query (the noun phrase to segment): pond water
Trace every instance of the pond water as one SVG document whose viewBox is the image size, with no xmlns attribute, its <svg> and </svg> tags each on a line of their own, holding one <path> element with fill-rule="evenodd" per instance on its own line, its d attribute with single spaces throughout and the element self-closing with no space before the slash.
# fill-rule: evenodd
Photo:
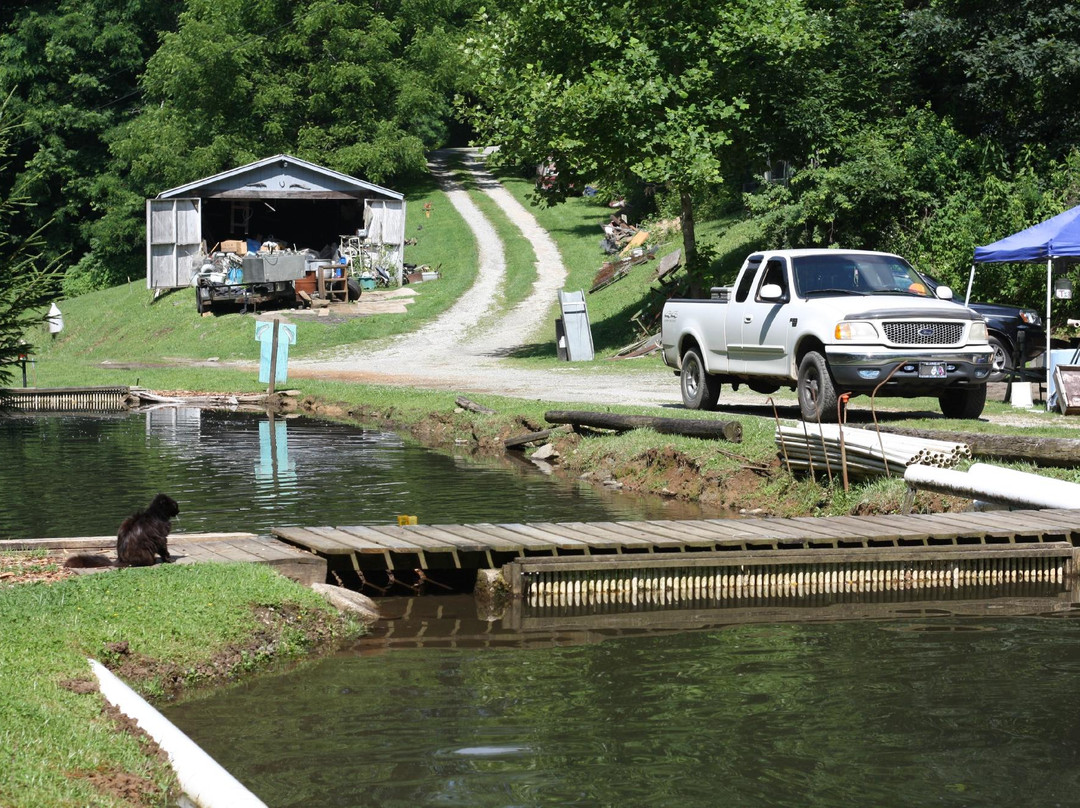
<svg viewBox="0 0 1080 808">
<path fill-rule="evenodd" d="M 1057 616 L 976 618 L 959 603 L 955 612 L 899 605 L 890 619 L 717 624 L 680 632 L 610 631 L 580 627 L 524 635 L 477 616 L 469 598 L 382 600 L 392 617 L 375 636 L 345 653 L 163 709 L 168 717 L 272 807 L 351 806 L 366 808 L 557 806 L 668 806 L 678 808 L 809 806 L 1044 806 L 1080 804 L 1080 706 L 1074 696 L 1080 677 L 1080 624 L 1068 608 Z M 1014 605 L 981 604 L 985 612 Z"/>
<path fill-rule="evenodd" d="M 863 604 L 786 613 L 759 608 L 647 616 L 616 626 L 615 618 L 519 623 L 506 614 L 482 614 L 469 596 L 380 599 L 386 619 L 372 636 L 339 654 L 165 707 L 163 712 L 272 807 L 316 806 L 509 808 L 513 806 L 772 806 L 1080 805 L 1080 709 L 1072 695 L 1080 683 L 1080 627 L 1070 591 L 1017 600 L 878 606 Z M 655 500 L 626 498 L 503 463 L 481 463 L 412 446 L 396 435 L 300 418 L 283 421 L 246 413 L 167 410 L 117 417 L 0 418 L 0 537 L 111 535 L 122 517 L 163 490 L 181 501 L 180 531 L 266 531 L 276 525 L 392 522 L 403 512 L 429 522 L 692 518 L 700 512 Z"/>
<path fill-rule="evenodd" d="M 270 420 L 265 414 L 178 408 L 132 414 L 0 417 L 0 539 L 114 535 L 125 515 L 148 504 L 159 490 L 177 499 L 182 510 L 173 532 L 244 531 L 265 534 L 274 526 L 352 524 L 396 524 L 398 514 L 416 515 L 421 523 L 514 522 L 657 518 L 695 518 L 703 513 L 694 505 L 620 495 L 577 482 L 545 477 L 530 463 L 479 460 L 426 450 L 392 433 L 301 417 Z"/>
</svg>

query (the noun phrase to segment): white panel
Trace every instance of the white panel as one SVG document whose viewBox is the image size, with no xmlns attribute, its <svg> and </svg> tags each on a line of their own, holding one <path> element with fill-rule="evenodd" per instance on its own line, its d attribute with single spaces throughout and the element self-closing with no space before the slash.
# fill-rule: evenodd
<svg viewBox="0 0 1080 808">
<path fill-rule="evenodd" d="M 147 199 L 146 225 L 147 229 L 147 288 L 173 288 L 188 285 L 198 268 L 197 263 L 201 250 L 201 198 L 184 199 Z"/>
</svg>

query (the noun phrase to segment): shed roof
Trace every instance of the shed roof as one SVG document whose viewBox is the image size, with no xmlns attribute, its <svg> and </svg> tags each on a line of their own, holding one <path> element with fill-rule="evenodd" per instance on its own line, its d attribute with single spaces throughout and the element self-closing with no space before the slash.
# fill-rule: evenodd
<svg viewBox="0 0 1080 808">
<path fill-rule="evenodd" d="M 205 178 L 161 192 L 157 198 L 191 197 L 237 199 L 296 198 L 319 199 L 354 199 L 374 196 L 389 199 L 400 200 L 404 198 L 403 194 L 286 154 L 279 154 Z"/>
</svg>

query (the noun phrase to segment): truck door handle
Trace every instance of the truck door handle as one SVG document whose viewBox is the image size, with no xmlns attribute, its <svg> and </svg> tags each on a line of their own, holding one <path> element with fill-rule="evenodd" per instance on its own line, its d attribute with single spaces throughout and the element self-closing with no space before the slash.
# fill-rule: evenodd
<svg viewBox="0 0 1080 808">
<path fill-rule="evenodd" d="M 744 324 L 747 324 L 752 323 L 753 319 L 753 315 L 744 315 L 744 321 L 743 319 Z"/>
</svg>

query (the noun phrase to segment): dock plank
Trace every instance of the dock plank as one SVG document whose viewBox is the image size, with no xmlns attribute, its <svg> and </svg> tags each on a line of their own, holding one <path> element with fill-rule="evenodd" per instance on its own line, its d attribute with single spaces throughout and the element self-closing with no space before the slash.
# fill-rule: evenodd
<svg viewBox="0 0 1080 808">
<path fill-rule="evenodd" d="M 314 529 L 295 527 L 277 527 L 270 530 L 273 535 L 297 545 L 302 546 L 326 555 L 350 555 L 354 549 L 347 546 L 338 541 L 324 537 Z"/>
<path fill-rule="evenodd" d="M 525 548 L 525 541 L 520 541 L 503 531 L 491 529 L 491 526 L 471 524 L 469 525 L 442 525 L 442 529 L 461 537 L 463 540 L 474 541 L 483 543 L 485 551 L 521 553 Z"/>
<path fill-rule="evenodd" d="M 363 540 L 368 544 L 382 549 L 378 550 L 369 550 L 365 552 L 380 552 L 417 553 L 424 552 L 425 548 L 420 543 L 408 541 L 402 537 L 389 534 L 364 525 L 349 525 L 345 526 L 336 526 L 337 530 Z"/>
<path fill-rule="evenodd" d="M 499 523 L 485 526 L 490 530 L 495 529 L 506 532 L 507 536 L 522 540 L 530 540 L 541 543 L 537 545 L 531 545 L 530 549 L 540 550 L 544 549 L 565 550 L 585 550 L 589 548 L 588 544 L 581 540 L 546 531 L 533 524 L 511 523 Z"/>
</svg>

